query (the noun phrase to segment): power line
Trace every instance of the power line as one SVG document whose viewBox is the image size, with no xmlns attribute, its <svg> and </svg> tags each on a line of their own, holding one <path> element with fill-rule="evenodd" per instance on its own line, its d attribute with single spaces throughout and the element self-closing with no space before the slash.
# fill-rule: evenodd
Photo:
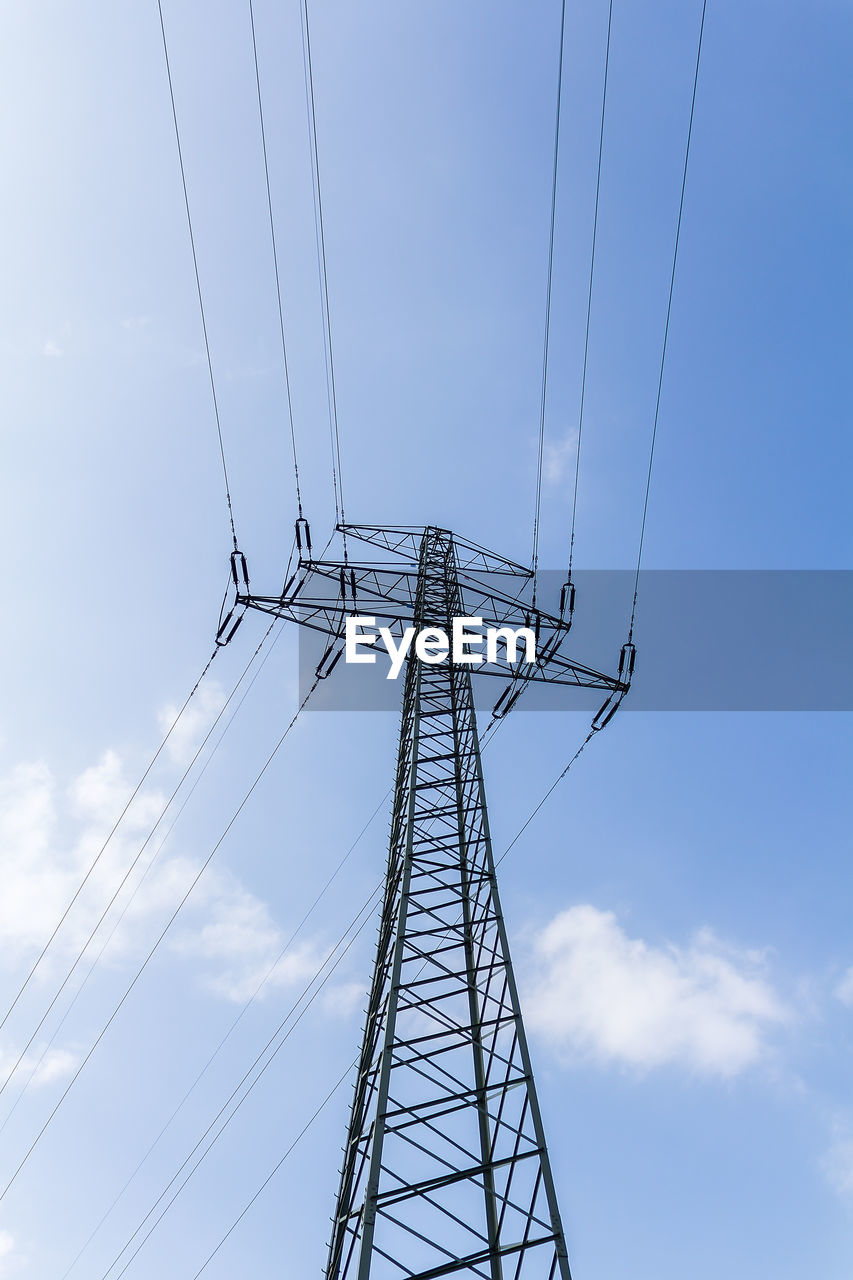
<svg viewBox="0 0 853 1280">
<path fill-rule="evenodd" d="M 558 168 L 565 28 L 566 3 L 562 0 L 561 14 L 553 158 L 545 318 L 541 390 L 536 493 L 533 533 L 532 567 L 533 571 L 533 606 L 535 610 L 537 593 L 536 574 L 538 566 L 545 423 L 550 332 Z"/>
<path fill-rule="evenodd" d="M 706 12 L 707 0 L 703 0 L 694 75 L 677 222 L 660 365 L 643 507 L 628 640 L 632 642 L 637 604 L 640 574 L 657 433 L 669 329 L 673 298 L 675 278 L 685 196 L 688 166 L 697 92 L 699 71 Z"/>
<path fill-rule="evenodd" d="M 162 0 L 157 0 L 163 48 L 168 81 L 172 113 L 190 241 L 212 397 L 231 533 L 234 550 L 238 548 L 228 474 L 225 456 L 219 409 L 214 377 L 211 353 L 198 264 L 179 128 L 162 6 Z"/>
<path fill-rule="evenodd" d="M 151 1235 L 258 1083 L 360 935 L 370 918 L 369 911 L 384 885 L 380 881 L 292 1005 L 272 1035 L 161 1193 L 103 1275 L 105 1280 L 144 1226 L 221 1117 L 281 1034 L 288 1022 L 303 1000 L 305 1004 L 219 1128 L 116 1276 L 116 1280 L 120 1280 Z M 324 969 L 330 965 L 328 970 L 319 982 Z M 340 954 L 331 962 L 340 948 Z M 318 983 L 313 992 L 310 987 Z"/>
<path fill-rule="evenodd" d="M 92 1241 L 98 1233 L 184 1106 L 267 983 L 326 893 L 388 799 L 390 792 L 386 792 L 315 898 L 249 998 L 244 1004 L 184 1095 L 167 1120 L 63 1275 L 62 1280 L 66 1280 Z"/>
<path fill-rule="evenodd" d="M 300 0 L 303 57 L 311 162 L 312 183 L 315 209 L 315 229 L 323 327 L 324 351 L 326 367 L 333 489 L 337 524 L 345 522 L 340 446 L 328 287 L 324 226 L 318 153 L 308 0 Z M 343 534 L 344 554 L 346 559 L 346 533 Z"/>
<path fill-rule="evenodd" d="M 27 1091 L 45 1056 L 53 1046 L 65 1022 L 75 1006 L 84 989 L 144 883 L 157 861 L 171 834 L 212 761 L 230 727 L 269 658 L 281 633 L 280 631 L 248 685 L 227 722 L 223 730 L 203 764 L 142 874 L 116 919 L 60 1020 L 0 1128 L 1 1133 Z M 149 836 L 154 834 L 178 791 L 224 712 L 251 665 L 257 657 L 272 628 L 270 626 L 221 711 L 194 757 L 179 785 L 162 811 Z M 81 959 L 91 943 L 106 914 L 106 911 L 92 931 L 75 964 Z M 133 868 L 132 865 L 110 904 L 115 900 Z M 140 855 L 149 841 L 147 839 L 140 851 Z M 9 1078 L 20 1064 L 19 1060 Z"/>
<path fill-rule="evenodd" d="M 587 302 L 580 402 L 572 502 L 570 540 L 568 562 L 568 575 L 570 580 L 573 563 L 579 479 L 579 470 L 585 399 L 593 286 L 602 166 L 605 119 L 611 39 L 613 0 L 610 0 L 608 18 L 600 126 L 591 252 Z"/>
<path fill-rule="evenodd" d="M 0 1193 L 0 1202 L 4 1199 L 69 1093 L 150 962 L 183 907 L 269 767 L 281 746 L 293 728 L 319 682 L 317 677 L 237 808 L 164 927 L 85 1056 L 12 1175 Z"/>
<path fill-rule="evenodd" d="M 192 1279 L 197 1280 L 207 1267 L 279 1170 L 302 1138 L 312 1126 L 331 1099 L 348 1077 L 351 1070 L 358 1064 L 356 1060 L 350 1064 L 325 1097 L 279 1160 L 222 1237 Z"/>
<path fill-rule="evenodd" d="M 142 775 L 61 916 L 0 1022 L 0 1030 L 4 1026 L 10 1015 L 17 1005 L 51 945 L 98 864 L 100 860 L 163 750 L 215 659 L 218 649 L 215 647 L 173 722 L 148 764 Z"/>
<path fill-rule="evenodd" d="M 116 900 L 124 888 L 132 873 L 199 757 L 258 655 L 272 630 L 274 624 L 270 624 L 260 643 L 244 669 L 228 698 L 213 722 L 133 859 L 82 946 L 72 964 L 0 1088 L 0 1097 L 23 1061 L 25 1056 L 85 954 Z"/>
<path fill-rule="evenodd" d="M 496 862 L 495 867 L 499 865 L 509 853 L 521 836 L 556 789 L 559 784 L 566 776 L 574 764 L 583 752 L 590 741 L 595 736 L 596 730 L 590 729 L 580 745 L 565 767 L 539 801 Z"/>
<path fill-rule="evenodd" d="M 66 1280 L 87 1248 L 122 1197 L 167 1130 L 170 1126 L 215 1059 L 260 992 L 303 927 L 326 893 L 344 865 L 355 849 L 392 793 L 389 788 L 361 829 L 359 833 L 337 865 L 319 893 L 300 921 L 283 948 L 262 979 L 249 999 L 243 1006 L 226 1033 L 212 1053 L 175 1109 L 129 1177 L 123 1187 L 84 1244 L 64 1274 L 61 1280 Z M 292 1013 L 319 975 L 330 957 L 345 938 L 350 928 L 354 927 L 355 923 L 373 900 L 382 885 L 379 885 L 352 923 L 344 932 L 341 939 L 335 946 L 303 990 L 302 994 L 293 1005 L 257 1057 L 238 1085 L 227 1100 L 191 1151 L 161 1194 L 152 1206 L 139 1225 L 115 1259 L 106 1273 L 104 1280 L 109 1273 L 119 1260 L 137 1234 L 143 1227 L 145 1222 L 166 1194 L 209 1132 L 236 1093 L 267 1050 L 274 1042 Z M 235 1222 L 217 1246 L 215 1253 L 236 1226 L 242 1217 L 281 1165 L 293 1147 L 291 1146 L 276 1166 L 265 1182 L 249 1203 Z M 346 1071 L 324 1102 L 305 1127 L 296 1140 L 298 1141 L 328 1101 L 349 1073 L 350 1067 Z M 502 722 L 499 720 L 488 740 L 493 737 Z M 212 1253 L 201 1269 L 205 1268 L 214 1255 Z M 153 1230 L 159 1222 L 160 1217 L 151 1229 Z M 186 1184 L 186 1180 L 181 1186 L 178 1193 Z M 175 1198 L 166 1206 L 167 1210 Z M 145 1242 L 144 1239 L 139 1247 L 140 1249 Z M 204 1155 L 210 1150 L 209 1146 Z M 357 932 L 361 932 L 362 925 Z M 194 1172 L 197 1165 L 191 1170 Z M 336 961 L 335 967 L 340 962 Z M 128 1265 L 133 1258 L 128 1260 Z M 138 1250 L 133 1254 L 134 1258 Z M 148 1235 L 144 1237 L 147 1241 Z"/>
<path fill-rule="evenodd" d="M 286 347 L 284 315 L 271 191 L 264 117 L 254 15 L 253 0 L 249 0 L 249 8 L 255 76 L 266 185 L 267 200 L 277 299 L 282 355 L 293 462 L 298 513 L 299 518 L 303 517 L 302 501 L 288 363 Z"/>
</svg>

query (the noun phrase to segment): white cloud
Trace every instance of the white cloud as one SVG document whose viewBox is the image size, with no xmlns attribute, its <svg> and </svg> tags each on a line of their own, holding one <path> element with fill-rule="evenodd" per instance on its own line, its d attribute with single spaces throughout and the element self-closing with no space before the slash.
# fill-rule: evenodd
<svg viewBox="0 0 853 1280">
<path fill-rule="evenodd" d="M 546 482 L 552 484 L 559 484 L 569 474 L 573 475 L 577 449 L 578 434 L 576 429 L 571 429 L 563 439 L 555 444 L 545 444 L 543 455 L 543 476 Z"/>
<path fill-rule="evenodd" d="M 19 1272 L 21 1266 L 26 1260 L 21 1258 L 17 1251 L 15 1238 L 9 1231 L 0 1229 L 0 1278 L 10 1277 L 14 1273 Z"/>
<path fill-rule="evenodd" d="M 39 1062 L 33 1075 L 32 1085 L 36 1087 L 47 1084 L 70 1077 L 76 1069 L 80 1060 L 79 1056 L 65 1049 L 50 1049 Z M 29 1074 L 24 1063 L 25 1075 Z"/>
<path fill-rule="evenodd" d="M 3 891 L 0 895 L 0 966 L 22 974 L 49 937 L 113 827 L 132 791 L 121 757 L 111 749 L 62 789 L 45 763 L 21 765 L 0 781 L 0 847 L 3 851 Z M 203 962 L 205 985 L 226 998 L 240 1000 L 252 992 L 284 946 L 284 937 L 264 903 L 248 891 L 235 876 L 214 866 L 207 869 L 181 915 L 179 952 Z M 88 954 L 95 956 L 121 911 L 125 912 L 105 960 L 113 965 L 125 965 L 151 943 L 152 920 L 164 924 L 199 872 L 199 858 L 168 846 L 147 871 L 165 828 L 154 836 Z M 127 812 L 36 975 L 39 982 L 54 981 L 77 954 L 163 811 L 165 796 L 150 778 Z M 184 757 L 223 701 L 219 687 L 205 694 L 200 691 L 184 715 L 192 722 L 177 729 L 176 755 Z M 269 989 L 296 983 L 314 971 L 320 957 L 309 941 L 288 952 L 269 980 Z M 64 1072 L 67 1060 L 52 1053 L 39 1067 L 39 1083 Z M 160 718 L 172 723 L 175 713 L 170 708 Z M 169 774 L 169 761 L 165 755 L 159 766 Z"/>
<path fill-rule="evenodd" d="M 671 945 L 657 947 L 627 936 L 612 913 L 581 904 L 555 916 L 536 941 L 537 978 L 525 1004 L 528 1024 L 570 1055 L 631 1065 L 643 1069 L 674 1063 L 704 1074 L 731 1076 L 759 1061 L 768 1052 L 767 1032 L 788 1020 L 788 1012 L 764 975 L 762 955 L 724 947 L 709 930 L 702 930 L 687 949 Z"/>
<path fill-rule="evenodd" d="M 274 922 L 266 904 L 245 889 L 231 873 L 214 871 L 207 879 L 202 903 L 204 920 L 200 925 L 184 929 L 172 944 L 174 949 L 207 962 L 206 985 L 215 993 L 237 1002 L 243 1002 L 253 994 L 260 983 L 266 978 L 266 990 L 294 985 L 310 978 L 322 962 L 323 956 L 312 941 L 302 942 L 289 948 L 267 979 L 266 975 L 285 946 L 285 938 Z"/>
<path fill-rule="evenodd" d="M 853 1007 L 853 967 L 850 967 L 836 987 L 835 992 L 836 997 L 844 1004 L 849 1007 Z"/>
<path fill-rule="evenodd" d="M 63 793 L 45 762 L 19 765 L 0 781 L 0 848 L 3 852 L 3 891 L 0 895 L 0 967 L 11 969 L 30 958 L 46 942 L 103 845 L 131 792 L 118 755 L 108 750 L 97 764 L 83 771 Z M 40 981 L 82 945 L 162 809 L 164 796 L 152 787 L 132 803 L 115 837 L 110 842 L 40 970 Z"/>
<path fill-rule="evenodd" d="M 65 905 L 78 869 L 71 853 L 57 849 L 55 842 L 57 824 L 55 786 L 49 769 L 42 763 L 17 766 L 0 784 L 0 847 L 3 851 L 3 892 L 0 896 L 0 935 L 3 939 L 2 956 L 7 964 L 13 963 L 25 952 L 43 942 Z"/>
<path fill-rule="evenodd" d="M 69 1077 L 79 1064 L 79 1056 L 65 1049 L 57 1049 L 47 1048 L 45 1052 L 37 1046 L 23 1057 L 16 1078 L 17 1082 L 28 1082 L 28 1088 L 38 1088 Z M 0 1081 L 5 1081 L 17 1062 L 19 1051 L 0 1052 Z"/>
<path fill-rule="evenodd" d="M 43 355 L 48 358 L 60 358 L 63 354 L 62 350 L 55 341 L 49 339 L 44 342 L 42 349 Z"/>
<path fill-rule="evenodd" d="M 196 751 L 226 700 L 222 687 L 214 680 L 198 689 L 177 724 L 175 723 L 180 708 L 169 704 L 159 714 L 158 719 L 161 730 L 164 734 L 171 728 L 166 750 L 172 762 L 182 767 L 188 765 Z"/>
<path fill-rule="evenodd" d="M 122 761 L 115 751 L 107 750 L 97 764 L 83 771 L 70 785 L 68 792 L 75 814 L 87 824 L 89 840 L 103 842 L 131 797 L 132 785 L 124 775 Z M 166 798 L 158 791 L 143 790 L 134 798 L 122 820 L 123 829 L 139 833 L 150 829 L 163 807 Z"/>
<path fill-rule="evenodd" d="M 325 1010 L 329 1015 L 346 1019 L 356 1012 L 363 1009 L 368 997 L 364 982 L 347 982 L 330 986 L 324 993 L 323 1006 Z"/>
<path fill-rule="evenodd" d="M 845 1118 L 838 1116 L 832 1122 L 832 1142 L 822 1162 L 824 1175 L 838 1196 L 853 1203 L 853 1130 Z"/>
<path fill-rule="evenodd" d="M 146 315 L 127 316 L 121 320 L 122 327 L 129 330 L 139 330 L 147 327 L 150 322 L 150 318 Z"/>
</svg>

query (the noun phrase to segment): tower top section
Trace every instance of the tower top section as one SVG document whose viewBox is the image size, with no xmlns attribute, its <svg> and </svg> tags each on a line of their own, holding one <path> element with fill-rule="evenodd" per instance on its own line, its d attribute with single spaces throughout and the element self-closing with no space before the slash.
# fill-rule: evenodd
<svg viewBox="0 0 853 1280">
<path fill-rule="evenodd" d="M 474 673 L 509 680 L 493 708 L 498 719 L 509 711 L 530 681 L 602 690 L 607 697 L 593 724 L 604 727 L 629 687 L 634 661 L 634 645 L 623 646 L 616 674 L 608 674 L 574 660 L 568 650 L 574 604 L 574 589 L 570 580 L 562 588 L 559 613 L 548 612 L 537 605 L 534 571 L 438 526 L 338 524 L 325 550 L 316 557 L 308 522 L 301 518 L 296 524 L 297 563 L 277 595 L 258 594 L 251 590 L 245 558 L 238 552 L 232 556 L 233 597 L 219 630 L 219 643 L 227 643 L 248 608 L 324 633 L 330 639 L 317 671 L 320 676 L 328 675 L 343 655 L 347 618 L 367 616 L 397 639 L 409 630 L 431 624 L 421 614 L 417 586 L 425 545 L 439 547 L 458 586 L 457 600 L 463 615 L 488 629 L 531 630 L 535 636 L 536 660 L 513 667 L 496 658 L 479 663 Z M 340 553 L 329 553 L 339 539 Z"/>
</svg>

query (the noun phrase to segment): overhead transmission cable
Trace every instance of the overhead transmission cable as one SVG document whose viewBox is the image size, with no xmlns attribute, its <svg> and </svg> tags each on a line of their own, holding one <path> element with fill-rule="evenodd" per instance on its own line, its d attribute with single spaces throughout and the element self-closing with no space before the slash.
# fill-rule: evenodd
<svg viewBox="0 0 853 1280">
<path fill-rule="evenodd" d="M 318 270 L 323 326 L 324 352 L 326 369 L 333 489 L 337 524 L 343 524 L 345 520 L 339 429 L 329 299 L 324 224 L 318 154 L 316 120 L 308 0 L 300 0 L 302 43 L 314 207 Z M 344 555 L 346 559 L 346 533 L 343 537 Z"/>
<path fill-rule="evenodd" d="M 270 233 L 273 259 L 286 396 L 298 513 L 299 519 L 303 518 L 303 511 L 291 391 L 285 334 L 284 310 L 283 306 L 269 169 L 264 115 L 256 37 L 253 0 L 249 0 L 249 10 L 258 108 L 263 155 Z"/>
<path fill-rule="evenodd" d="M 380 881 L 294 1001 L 274 1032 L 168 1183 L 102 1276 L 102 1280 L 107 1279 L 207 1138 L 236 1098 L 236 1102 L 177 1188 L 116 1275 L 115 1280 L 120 1280 L 147 1241 L 267 1070 L 344 959 L 370 919 L 370 910 L 383 888 L 384 881 Z M 248 1080 L 248 1086 L 239 1094 Z M 284 1030 L 293 1017 L 291 1025 Z"/>
<path fill-rule="evenodd" d="M 266 773 L 281 746 L 290 733 L 319 683 L 319 677 L 313 683 L 247 791 L 239 805 L 196 874 L 127 987 L 35 1137 L 18 1165 L 0 1193 L 0 1202 L 6 1196 L 90 1059 L 148 966 L 163 940 L 245 806 Z"/>
<path fill-rule="evenodd" d="M 572 499 L 570 536 L 568 560 L 568 576 L 571 581 L 576 526 L 581 448 L 585 402 L 591 317 L 601 180 L 610 51 L 613 8 L 613 0 L 609 2 L 604 73 L 598 147 L 597 169 L 587 302 L 583 360 Z"/>
<path fill-rule="evenodd" d="M 57 1025 L 0 1127 L 2 1133 L 32 1082 L 46 1055 L 52 1047 L 107 948 L 160 856 L 175 827 L 212 761 L 230 727 L 269 658 L 282 632 L 280 631 L 251 679 L 217 740 L 201 767 L 138 881 L 132 890 Z M 258 656 L 275 623 L 269 627 L 209 731 L 168 802 L 161 812 L 141 850 L 140 855 L 162 821 L 171 804 L 251 666 Z M 75 965 L 82 959 L 106 915 L 105 911 L 78 956 Z M 112 905 L 137 862 L 137 857 L 125 876 L 107 908 Z M 26 1052 L 26 1047 L 3 1087 L 7 1084 Z"/>
<path fill-rule="evenodd" d="M 688 166 L 694 119 L 707 1 L 703 0 L 693 81 L 691 102 L 682 176 L 679 204 L 662 347 L 644 498 L 633 594 L 628 641 L 632 641 L 635 621 L 648 508 L 662 391 L 680 237 L 685 199 Z"/>
<path fill-rule="evenodd" d="M 231 493 L 225 455 L 218 399 L 216 389 L 195 241 L 176 106 L 162 5 L 162 0 L 157 0 L 164 56 L 170 96 L 172 114 L 192 256 L 211 391 L 232 541 L 234 551 L 238 549 Z"/>
<path fill-rule="evenodd" d="M 566 0 L 562 0 L 560 30 L 552 173 L 548 259 L 539 425 L 537 472 L 533 536 L 532 566 L 533 574 L 533 607 L 535 611 L 537 591 L 536 575 L 538 567 L 541 505 L 544 453 L 545 421 L 549 354 L 557 189 L 563 72 Z"/>
<path fill-rule="evenodd" d="M 496 862 L 495 868 L 501 863 L 515 845 L 521 836 L 562 781 L 583 752 L 590 741 L 596 734 L 597 730 L 591 728 L 582 742 L 561 772 L 538 802 Z"/>
<path fill-rule="evenodd" d="M 353 1068 L 357 1066 L 357 1058 L 346 1069 L 329 1091 L 264 1180 L 252 1196 L 193 1277 L 194 1280 L 199 1278 L 256 1201 L 325 1108 L 335 1094 L 348 1078 Z"/>
<path fill-rule="evenodd" d="M 154 766 L 215 659 L 218 649 L 214 649 L 165 735 L 90 865 L 20 987 L 0 1022 L 1 1030 L 20 1000 L 61 928 L 97 866 L 121 823 L 136 798 Z"/>
<path fill-rule="evenodd" d="M 97 933 L 128 881 L 138 863 L 230 704 L 273 629 L 272 622 L 246 665 L 228 697 L 192 757 L 134 857 L 78 952 L 74 960 L 8 1074 L 0 1087 L 0 1097 L 21 1065 L 29 1049 L 79 965 Z M 122 817 L 129 806 L 129 802 L 123 811 Z M 119 822 L 113 828 L 114 833 Z"/>
<path fill-rule="evenodd" d="M 161 1140 L 210 1068 L 282 961 L 323 898 L 385 804 L 390 794 L 390 789 L 381 799 L 300 920 L 248 999 L 243 1005 L 177 1105 L 168 1118 L 63 1275 L 61 1280 L 66 1280 L 72 1271 L 139 1173 Z"/>
<path fill-rule="evenodd" d="M 307 983 L 301 994 L 293 1003 L 270 1038 L 103 1275 L 102 1280 L 106 1280 L 167 1194 L 244 1084 L 275 1042 L 293 1013 L 320 977 L 337 949 L 343 945 L 350 930 L 357 930 L 292 1025 L 114 1279 L 120 1279 L 196 1171 L 245 1099 L 257 1083 L 368 921 L 361 919 L 384 886 L 384 880 L 379 882 L 354 919 Z M 284 955 L 284 950 L 271 967 L 246 1005 L 244 1005 L 228 1032 L 198 1076 L 110 1208 L 61 1279 L 66 1280 L 81 1255 L 185 1102 Z M 200 1269 L 203 1270 L 284 1162 L 288 1155 L 347 1077 L 356 1063 L 350 1064 Z M 321 899 L 391 794 L 388 790 L 359 833 L 350 848 L 341 860 L 284 948 L 287 949 Z M 572 758 L 558 779 L 538 804 L 498 861 L 502 861 L 527 826 L 571 767 L 593 735 L 592 731 Z M 501 726 L 500 720 L 484 741 L 484 748 Z"/>
<path fill-rule="evenodd" d="M 393 789 L 389 789 L 383 796 L 363 826 L 345 854 L 341 858 L 322 888 L 313 901 L 290 936 L 279 954 L 272 963 L 248 1000 L 243 1006 L 221 1040 L 197 1075 L 194 1080 L 161 1129 L 126 1181 L 121 1189 L 99 1221 L 63 1275 L 62 1280 L 66 1280 L 82 1256 L 125 1193 L 141 1169 L 196 1088 L 246 1013 L 270 978 L 288 950 L 323 898 L 345 864 L 372 824 L 390 796 Z M 227 1105 L 227 1101 L 211 1124 L 180 1167 L 178 1171 L 159 1197 L 130 1239 L 125 1245 L 121 1252 L 114 1261 L 113 1267 L 118 1260 L 144 1225 L 145 1221 L 156 1208 L 197 1149 L 212 1126 L 222 1113 Z M 288 1014 L 278 1028 L 261 1053 L 243 1078 L 244 1082 L 265 1051 L 273 1042 L 287 1021 Z M 327 1097 L 312 1119 L 316 1117 L 337 1089 L 345 1080 L 351 1068 L 349 1066 L 344 1074 Z M 487 746 L 503 722 L 497 721 L 483 740 L 483 749 Z M 326 962 L 325 960 L 308 984 L 303 995 L 308 991 L 321 972 Z M 369 904 L 380 890 L 382 886 L 381 881 L 363 908 L 362 911 L 366 910 Z M 267 1183 L 281 1165 L 292 1147 L 290 1147 L 267 1179 Z M 240 1217 L 242 1217 L 263 1189 L 263 1185 L 245 1208 Z M 313 1121 L 309 1121 L 306 1127 L 295 1141 L 298 1141 Z M 578 752 L 561 776 L 563 777 L 580 752 Z M 510 849 L 521 834 L 520 830 L 506 852 Z M 537 807 L 532 818 L 544 802 L 544 798 Z M 188 1180 L 187 1178 L 178 1190 L 182 1190 Z M 237 1224 L 236 1221 L 227 1234 L 231 1233 Z M 198 1166 L 199 1160 L 191 1172 L 190 1177 Z M 218 1246 L 217 1250 L 224 1242 L 225 1236 Z M 361 910 L 355 920 L 360 919 Z M 550 795 L 554 787 L 546 794 Z M 345 938 L 348 930 L 346 930 L 343 936 Z M 213 1255 L 207 1259 L 208 1263 Z M 335 947 L 341 945 L 340 941 Z M 337 949 L 333 947 L 332 952 Z M 156 1220 L 159 1224 L 160 1218 Z M 233 1092 L 230 1097 L 233 1098 Z"/>
</svg>

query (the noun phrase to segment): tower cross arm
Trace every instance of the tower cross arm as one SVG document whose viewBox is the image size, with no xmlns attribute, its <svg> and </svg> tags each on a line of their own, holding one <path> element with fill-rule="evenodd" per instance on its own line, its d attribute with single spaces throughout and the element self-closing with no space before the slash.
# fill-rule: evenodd
<svg viewBox="0 0 853 1280">
<path fill-rule="evenodd" d="M 247 589 L 237 593 L 236 603 L 239 609 L 252 609 L 328 636 L 343 646 L 347 617 L 371 618 L 371 626 L 386 628 L 397 643 L 408 629 L 423 627 L 425 620 L 419 616 L 417 597 L 418 568 L 404 554 L 400 561 L 370 563 L 339 560 L 303 560 L 278 596 L 254 594 Z M 571 625 L 562 619 L 524 602 L 531 576 L 522 570 L 512 582 L 504 576 L 496 579 L 491 569 L 457 571 L 464 618 L 487 631 L 522 634 L 517 643 L 523 660 L 510 663 L 505 638 L 500 650 L 504 656 L 491 661 L 482 652 L 471 665 L 472 673 L 506 679 L 594 689 L 617 695 L 626 693 L 630 682 L 621 671 L 615 676 L 578 661 L 564 652 Z M 535 637 L 535 662 L 526 661 L 525 631 Z"/>
</svg>

